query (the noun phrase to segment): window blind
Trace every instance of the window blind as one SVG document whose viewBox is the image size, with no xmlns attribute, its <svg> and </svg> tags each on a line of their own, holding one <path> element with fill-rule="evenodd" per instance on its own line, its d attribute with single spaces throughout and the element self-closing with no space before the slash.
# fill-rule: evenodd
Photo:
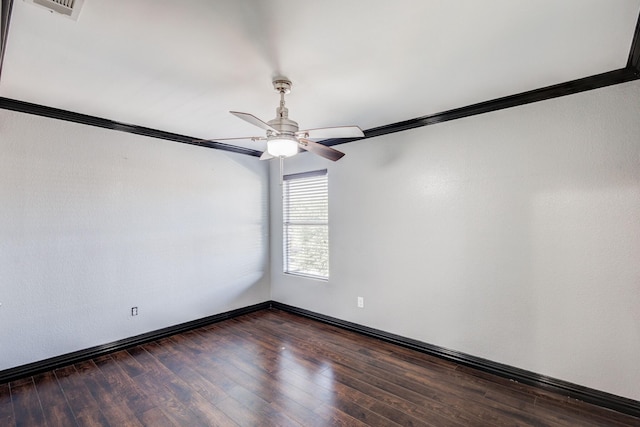
<svg viewBox="0 0 640 427">
<path fill-rule="evenodd" d="M 327 280 L 329 275 L 328 208 L 328 182 L 326 170 L 283 176 L 283 236 L 284 272 L 286 273 L 323 279 Z"/>
</svg>

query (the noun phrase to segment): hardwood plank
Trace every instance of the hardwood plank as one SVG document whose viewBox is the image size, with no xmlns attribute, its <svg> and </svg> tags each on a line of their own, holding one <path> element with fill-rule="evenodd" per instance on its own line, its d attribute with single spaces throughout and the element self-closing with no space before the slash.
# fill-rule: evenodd
<svg viewBox="0 0 640 427">
<path fill-rule="evenodd" d="M 127 406 L 116 389 L 108 382 L 96 364 L 90 360 L 76 364 L 76 368 L 83 378 L 84 383 L 98 405 L 107 421 L 111 425 L 131 427 L 142 427 L 142 425 L 133 411 Z"/>
<path fill-rule="evenodd" d="M 32 377 L 27 378 L 29 379 L 13 382 L 9 384 L 16 422 L 16 426 L 33 426 L 44 425 L 44 415 Z"/>
<path fill-rule="evenodd" d="M 211 356 L 212 360 L 227 373 L 226 377 L 233 376 L 230 381 L 242 385 L 271 403 L 275 402 L 285 406 L 295 406 L 299 404 L 311 412 L 319 406 L 320 402 L 317 395 L 310 393 L 307 389 L 303 389 L 288 380 L 287 372 L 283 369 L 277 372 L 271 369 L 262 367 L 259 360 L 244 355 L 244 351 L 240 346 L 236 346 L 231 349 L 227 349 L 223 352 L 218 351 L 217 356 Z M 258 384 L 273 384 L 273 387 L 264 390 Z M 201 341 L 206 347 L 206 340 Z M 197 340 L 197 336 L 190 337 Z"/>
<path fill-rule="evenodd" d="M 40 401 L 43 407 L 53 405 L 60 405 L 67 404 L 66 398 L 59 384 L 55 375 L 52 371 L 50 371 L 34 376 L 33 379 Z"/>
<path fill-rule="evenodd" d="M 137 386 L 135 382 L 118 364 L 115 360 L 109 357 L 100 357 L 94 361 L 108 383 L 118 394 L 127 407 L 140 419 L 143 414 L 155 407 L 155 405 L 146 393 Z"/>
<path fill-rule="evenodd" d="M 225 366 L 224 370 L 234 377 L 235 382 L 242 385 L 245 391 L 268 402 L 274 408 L 289 415 L 293 420 L 305 426 L 326 425 L 327 420 L 320 418 L 312 410 L 318 407 L 318 398 L 287 383 L 286 379 L 273 377 L 269 374 L 274 371 L 268 368 L 264 370 L 257 369 L 258 360 L 252 359 L 247 363 L 238 359 L 246 359 L 241 355 L 239 347 L 234 347 L 233 352 L 218 352 L 219 359 L 216 359 L 219 366 Z M 200 334 L 184 334 L 182 338 L 190 338 L 190 347 L 198 346 L 198 353 L 207 352 L 207 342 Z M 276 390 L 265 390 L 255 385 L 264 383 L 276 384 L 283 383 L 285 387 L 280 387 Z M 236 363 L 230 363 L 233 359 Z"/>
<path fill-rule="evenodd" d="M 348 370 L 342 367 L 337 367 L 332 370 L 333 378 L 351 388 L 365 394 L 378 401 L 397 409 L 418 419 L 424 420 L 430 424 L 441 426 L 463 426 L 479 421 L 473 417 L 466 417 L 460 412 L 450 410 L 449 406 L 429 399 L 405 389 L 395 387 L 391 384 L 378 383 L 378 386 L 372 385 L 375 381 L 366 381 L 362 377 L 351 375 Z"/>
<path fill-rule="evenodd" d="M 79 426 L 109 426 L 108 422 L 104 416 L 100 407 L 93 397 L 85 384 L 81 374 L 76 369 L 74 364 L 54 371 L 56 377 L 66 397 L 70 407 Z"/>
<path fill-rule="evenodd" d="M 354 418 L 340 410 L 330 405 L 326 404 L 322 404 L 319 408 L 316 409 L 315 413 L 317 413 L 322 419 L 327 421 L 328 425 L 335 426 L 353 427 L 357 427 L 368 426 L 365 423 Z"/>
<path fill-rule="evenodd" d="M 8 382 L 4 384 L 0 384 L 0 405 L 9 404 L 11 403 L 11 395 L 9 386 Z"/>
<path fill-rule="evenodd" d="M 60 427 L 77 425 L 74 415 L 69 405 L 54 373 L 50 371 L 34 376 L 33 378 L 43 411 L 45 420 L 49 426 L 60 426 Z"/>
<path fill-rule="evenodd" d="M 149 348 L 153 353 L 153 345 L 146 345 L 141 347 L 146 351 L 137 351 L 134 357 L 148 369 L 147 373 L 138 375 L 132 379 L 144 389 L 149 390 L 153 400 L 158 407 L 171 422 L 178 425 L 224 425 L 225 421 L 233 425 L 224 414 L 208 402 L 185 382 L 175 375 L 167 368 L 151 353 L 145 350 Z M 166 352 L 160 346 L 156 346 L 156 352 Z"/>
<path fill-rule="evenodd" d="M 188 383 L 176 378 L 176 379 L 166 383 L 167 388 L 175 395 L 184 406 L 190 410 L 200 419 L 205 421 L 207 425 L 236 425 L 231 419 L 212 402 L 208 400 L 197 390 L 193 388 L 191 383 Z M 216 397 L 215 400 L 219 401 L 221 397 Z"/>
<path fill-rule="evenodd" d="M 234 380 L 243 386 L 244 388 L 252 390 L 257 395 L 268 401 L 281 400 L 285 402 L 288 401 L 281 396 L 276 396 L 273 389 L 256 388 L 255 384 L 263 384 L 268 382 L 268 374 L 274 370 L 268 366 L 261 365 L 262 360 L 261 357 L 266 355 L 266 353 L 257 351 L 257 346 L 250 346 L 244 349 L 238 344 L 232 353 L 219 355 L 217 361 L 221 365 L 228 364 L 229 368 L 227 371 L 229 375 L 233 375 Z M 342 411 L 362 420 L 366 420 L 383 425 L 398 425 L 393 422 L 368 409 L 357 405 L 347 399 L 342 399 L 344 400 L 337 403 Z M 347 390 L 341 390 L 343 398 L 347 393 Z M 261 367 L 263 372 L 259 372 Z"/>
<path fill-rule="evenodd" d="M 214 404 L 228 396 L 228 390 L 238 385 L 229 378 L 222 369 L 209 358 L 193 358 L 189 364 L 182 364 L 175 359 L 171 359 L 170 356 L 160 356 L 164 364 L 178 376 L 188 383 L 193 385 L 202 395 Z M 181 354 L 178 358 L 183 358 L 182 354 L 180 350 L 176 350 L 176 354 Z"/>
<path fill-rule="evenodd" d="M 406 426 L 419 425 L 427 425 L 411 415 L 397 409 L 393 406 L 388 404 L 370 399 L 364 394 L 360 394 L 360 405 L 382 416 Z M 261 366 L 258 362 L 251 364 L 249 360 L 248 364 L 243 366 L 238 361 L 239 357 L 235 357 L 233 362 L 237 368 L 246 372 L 250 372 L 255 367 L 264 369 L 262 377 L 258 376 L 258 380 L 265 381 L 264 375 L 275 372 L 271 366 Z M 275 347 L 264 346 L 263 354 L 268 355 L 270 352 L 276 355 Z M 352 389 L 350 390 L 342 390 L 346 393 L 350 394 L 352 399 L 359 394 L 357 390 Z M 243 337 L 247 340 L 255 340 L 249 332 Z M 323 367 L 322 371 L 331 370 L 331 368 Z M 266 341 L 264 333 L 261 336 L 263 341 Z M 233 354 L 239 354 L 237 349 Z M 279 377 L 279 382 L 283 381 Z"/>
<path fill-rule="evenodd" d="M 262 426 L 260 414 L 254 413 L 235 399 L 231 397 L 226 397 L 216 405 L 239 426 Z"/>
<path fill-rule="evenodd" d="M 208 401 L 213 404 L 227 397 L 227 393 L 223 388 L 218 385 L 218 377 L 211 381 L 209 380 L 195 370 L 192 364 L 192 360 L 185 356 L 183 352 L 172 348 L 170 354 L 158 357 L 160 361 L 179 378 L 186 383 Z"/>
<path fill-rule="evenodd" d="M 168 427 L 177 426 L 177 424 L 174 424 L 159 408 L 155 407 L 146 411 L 139 415 L 139 418 L 145 426 L 162 427 Z"/>
<path fill-rule="evenodd" d="M 351 399 L 349 395 L 343 392 L 339 392 L 337 398 L 331 405 L 332 406 L 341 411 L 362 422 L 367 425 L 396 426 L 400 426 L 400 424 L 394 422 L 370 410 L 359 405 Z"/>
<path fill-rule="evenodd" d="M 110 357 L 114 360 L 118 361 L 120 366 L 126 373 L 130 377 L 134 377 L 143 373 L 147 372 L 146 367 L 141 364 L 126 350 L 122 350 L 111 354 Z M 131 351 L 136 351 L 135 349 Z"/>
<path fill-rule="evenodd" d="M 272 387 L 280 382 L 272 377 L 267 371 L 263 371 L 254 366 L 248 365 L 243 361 L 237 361 L 238 352 L 231 354 L 221 354 L 222 358 L 215 356 L 210 357 L 211 361 L 209 365 L 217 364 L 219 370 L 225 372 L 224 376 L 228 379 L 228 383 L 235 383 L 250 396 L 258 396 L 274 408 L 287 408 L 286 412 L 293 419 L 303 425 L 318 425 L 317 415 L 303 403 L 309 403 L 313 398 L 313 407 L 317 407 L 317 399 L 301 390 L 297 390 L 293 387 Z M 236 386 L 228 392 L 231 396 L 240 389 Z M 270 384 L 266 391 L 259 384 Z M 192 339 L 198 340 L 197 335 L 191 335 Z"/>
<path fill-rule="evenodd" d="M 13 405 L 11 399 L 11 394 L 9 384 L 0 384 L 0 425 L 10 427 L 15 427 L 15 418 L 13 409 Z"/>
<path fill-rule="evenodd" d="M 300 427 L 301 425 L 296 422 L 285 413 L 279 411 L 259 396 L 241 386 L 237 386 L 230 390 L 229 396 L 241 403 L 251 413 L 257 416 L 259 422 L 258 425 L 271 426 L 285 426 Z"/>
</svg>

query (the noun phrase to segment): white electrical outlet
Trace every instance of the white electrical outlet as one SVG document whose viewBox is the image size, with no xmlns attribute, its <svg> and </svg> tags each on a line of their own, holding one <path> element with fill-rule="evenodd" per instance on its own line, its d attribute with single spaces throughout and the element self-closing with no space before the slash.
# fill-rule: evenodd
<svg viewBox="0 0 640 427">
<path fill-rule="evenodd" d="M 138 314 L 138 307 L 132 307 L 131 310 L 131 316 L 137 316 Z"/>
<path fill-rule="evenodd" d="M 364 308 L 364 297 L 357 297 L 357 307 L 360 308 Z"/>
</svg>

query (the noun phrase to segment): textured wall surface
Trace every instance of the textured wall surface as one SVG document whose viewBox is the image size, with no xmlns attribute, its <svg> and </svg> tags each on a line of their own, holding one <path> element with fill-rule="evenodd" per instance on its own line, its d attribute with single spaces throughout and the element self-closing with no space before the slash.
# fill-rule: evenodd
<svg viewBox="0 0 640 427">
<path fill-rule="evenodd" d="M 271 169 L 272 264 L 271 287 L 274 300 L 633 399 L 640 400 L 640 189 L 640 81 L 629 83 L 340 146 L 347 155 L 335 164 L 305 154 L 285 161 L 285 174 L 328 167 L 330 195 L 330 281 L 324 282 L 282 275 L 281 207 L 277 164 Z M 365 309 L 356 308 L 356 296 L 364 296 Z"/>
<path fill-rule="evenodd" d="M 255 158 L 17 113 L 0 109 L 0 326 L 0 370 L 13 367 L 264 301 L 269 298 L 268 256 L 268 167 Z M 140 315 L 131 317 L 130 308 L 137 305 Z"/>
</svg>

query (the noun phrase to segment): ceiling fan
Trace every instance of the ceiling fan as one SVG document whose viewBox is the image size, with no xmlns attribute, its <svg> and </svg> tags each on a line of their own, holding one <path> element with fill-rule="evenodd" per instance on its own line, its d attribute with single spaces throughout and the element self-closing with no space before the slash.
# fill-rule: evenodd
<svg viewBox="0 0 640 427">
<path fill-rule="evenodd" d="M 213 139 L 213 141 L 246 139 L 254 141 L 266 140 L 267 148 L 260 158 L 262 161 L 276 157 L 281 158 L 293 156 L 298 153 L 300 148 L 330 160 L 336 161 L 343 157 L 344 153 L 310 139 L 318 139 L 364 137 L 363 131 L 357 126 L 346 126 L 299 130 L 298 123 L 288 118 L 288 110 L 285 106 L 284 95 L 290 93 L 292 85 L 291 81 L 282 77 L 273 79 L 273 87 L 280 95 L 280 104 L 276 111 L 276 117 L 268 122 L 264 122 L 252 114 L 234 111 L 229 112 L 235 116 L 266 131 L 266 137 L 259 136 L 236 138 Z"/>
</svg>

